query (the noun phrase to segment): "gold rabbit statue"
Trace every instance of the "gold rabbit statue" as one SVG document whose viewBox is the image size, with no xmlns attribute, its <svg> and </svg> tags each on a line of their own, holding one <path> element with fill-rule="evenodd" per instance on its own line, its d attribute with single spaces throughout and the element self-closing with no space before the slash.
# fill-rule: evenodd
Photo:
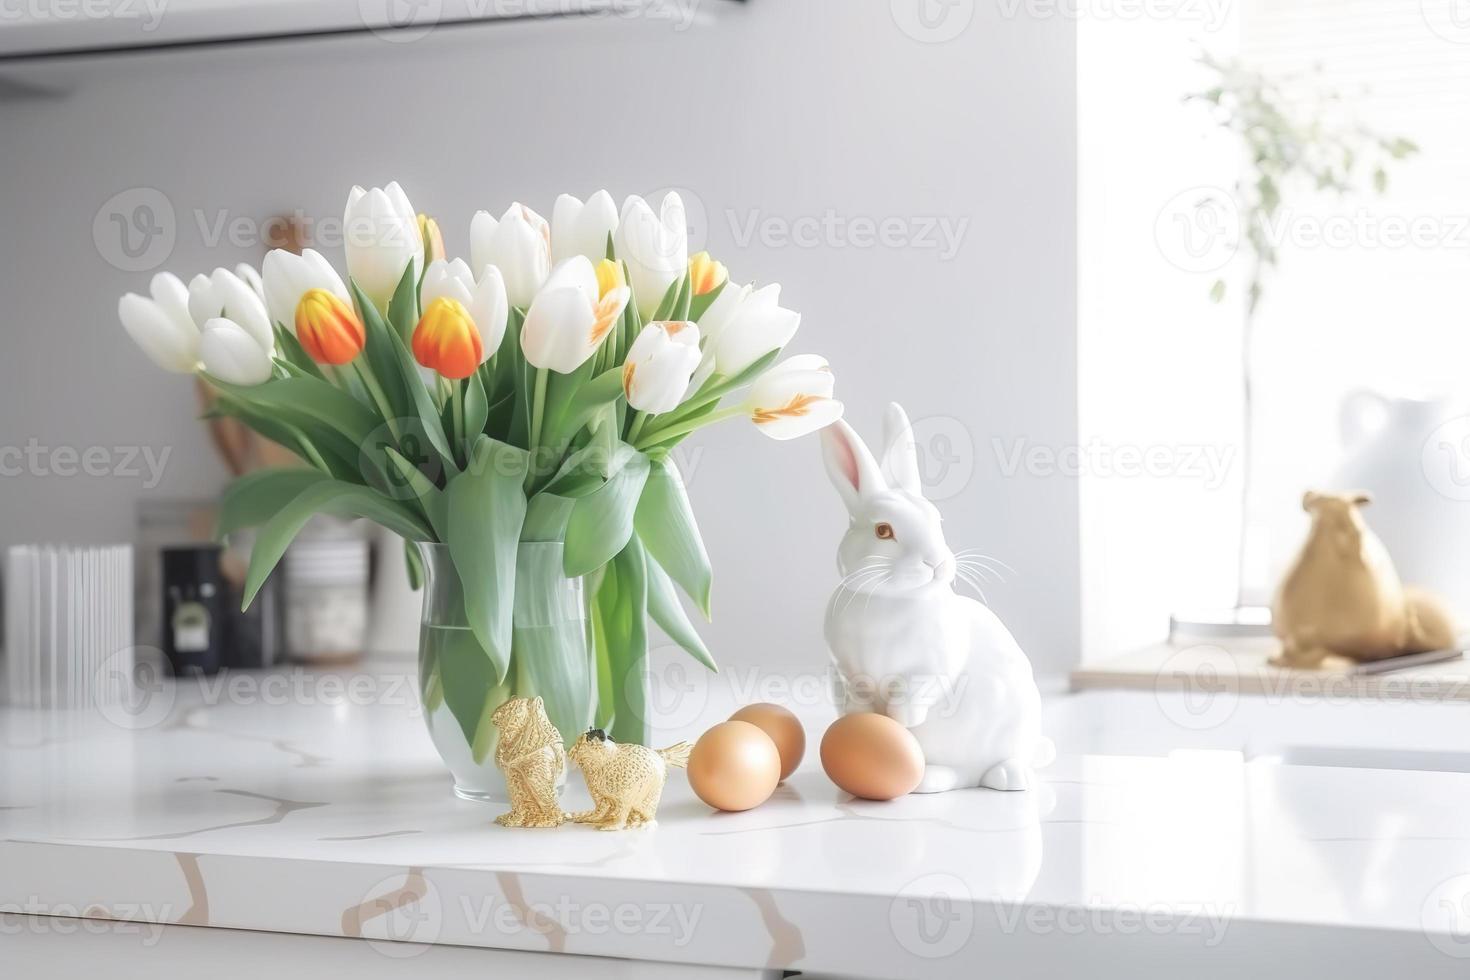
<svg viewBox="0 0 1470 980">
<path fill-rule="evenodd" d="M 1307 491 L 1302 506 L 1313 517 L 1308 538 L 1283 580 L 1273 604 L 1273 630 L 1282 643 L 1281 653 L 1270 662 L 1278 667 L 1339 669 L 1360 662 L 1449 648 L 1457 641 L 1450 613 L 1436 596 L 1401 583 L 1386 548 L 1364 521 L 1358 508 L 1372 501 L 1367 492 L 1330 493 Z"/>
</svg>

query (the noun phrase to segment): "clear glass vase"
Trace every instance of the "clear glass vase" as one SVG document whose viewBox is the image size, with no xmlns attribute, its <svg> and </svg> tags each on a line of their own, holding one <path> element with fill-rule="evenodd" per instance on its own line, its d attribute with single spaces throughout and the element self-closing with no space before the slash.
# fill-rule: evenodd
<svg viewBox="0 0 1470 980">
<path fill-rule="evenodd" d="M 453 775 L 456 795 L 469 800 L 506 803 L 508 798 L 502 774 L 494 762 L 499 733 L 489 716 L 505 701 L 517 696 L 542 697 L 547 714 L 568 745 L 592 724 L 596 706 L 596 673 L 583 580 L 564 576 L 562 542 L 522 542 L 518 548 L 512 617 L 511 661 L 506 676 L 497 683 L 488 658 L 470 626 L 465 606 L 466 590 L 479 586 L 462 580 L 445 544 L 420 544 L 425 574 L 419 661 L 420 694 L 426 725 L 439 755 Z"/>
</svg>

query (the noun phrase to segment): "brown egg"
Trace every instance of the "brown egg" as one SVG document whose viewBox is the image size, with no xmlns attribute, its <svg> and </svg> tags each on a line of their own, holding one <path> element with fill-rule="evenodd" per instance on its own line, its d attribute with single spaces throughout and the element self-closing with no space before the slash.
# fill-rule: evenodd
<svg viewBox="0 0 1470 980">
<path fill-rule="evenodd" d="M 828 728 L 821 741 L 820 757 L 826 773 L 840 788 L 860 798 L 876 800 L 890 800 L 911 792 L 921 780 L 924 769 L 924 758 L 917 739 L 902 725 L 885 715 L 873 713 L 858 713 L 841 717 Z"/>
<path fill-rule="evenodd" d="M 742 811 L 755 807 L 770 797 L 780 778 L 781 758 L 772 739 L 760 728 L 748 722 L 732 720 L 715 725 L 698 738 L 689 758 L 688 777 L 692 788 L 702 801 L 719 810 Z"/>
<path fill-rule="evenodd" d="M 806 740 L 804 729 L 794 713 L 782 706 L 769 703 L 756 703 L 741 708 L 731 716 L 731 720 L 745 721 L 757 726 L 769 736 L 777 748 L 781 761 L 780 779 L 784 781 L 796 770 L 804 755 Z"/>
</svg>

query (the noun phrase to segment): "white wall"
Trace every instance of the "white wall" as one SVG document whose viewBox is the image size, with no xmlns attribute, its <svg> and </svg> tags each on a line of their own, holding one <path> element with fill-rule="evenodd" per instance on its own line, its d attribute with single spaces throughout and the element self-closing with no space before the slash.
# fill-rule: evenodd
<svg viewBox="0 0 1470 980">
<path fill-rule="evenodd" d="M 261 256 L 259 247 L 205 241 L 217 210 L 256 221 L 298 207 L 315 216 L 337 216 L 348 185 L 400 179 L 416 205 L 443 220 L 452 250 L 464 248 L 473 208 L 501 209 L 514 196 L 548 212 L 556 191 L 633 193 L 678 186 L 690 205 L 694 232 L 742 278 L 784 282 L 783 301 L 805 313 L 794 351 L 820 351 L 832 359 L 853 424 L 873 434 L 886 399 L 900 399 L 943 440 L 929 447 L 957 459 L 945 476 L 947 528 L 954 547 L 978 547 L 1015 567 L 1016 574 L 988 595 L 1044 670 L 1073 664 L 1079 641 L 1077 490 L 1069 477 L 1004 473 L 992 440 L 1058 448 L 1076 444 L 1074 23 L 1060 18 L 1005 17 L 997 6 L 957 4 L 936 8 L 955 20 L 925 27 L 903 3 L 702 3 L 688 31 L 651 18 L 512 23 L 435 31 L 416 43 L 392 43 L 370 35 L 0 68 L 0 77 L 72 89 L 64 98 L 0 101 L 0 286 L 5 306 L 0 445 L 170 447 L 159 496 L 211 495 L 225 480 L 198 423 L 190 383 L 155 372 L 115 324 L 116 295 L 145 285 L 148 273 L 121 272 L 93 242 L 94 217 L 115 193 L 153 187 L 170 202 L 178 233 L 166 266 L 182 273 Z M 690 487 L 718 573 L 711 645 L 727 663 L 818 664 L 823 656 L 820 622 L 843 518 L 822 473 L 815 440 L 775 445 L 741 424 L 704 437 Z M 130 536 L 140 480 L 27 475 L 0 481 L 0 544 L 41 538 L 120 539 Z M 752 219 L 772 229 L 828 213 L 845 220 L 896 218 L 911 238 L 932 218 L 966 229 L 953 256 L 914 240 L 893 248 L 832 230 L 813 247 L 745 233 Z M 958 28 L 948 42 L 917 40 Z"/>
</svg>

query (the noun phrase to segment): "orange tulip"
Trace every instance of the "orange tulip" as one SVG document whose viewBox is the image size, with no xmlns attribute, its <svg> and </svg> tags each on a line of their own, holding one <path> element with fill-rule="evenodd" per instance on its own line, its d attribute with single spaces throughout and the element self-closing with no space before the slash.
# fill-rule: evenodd
<svg viewBox="0 0 1470 980">
<path fill-rule="evenodd" d="M 436 371 L 448 379 L 463 379 L 473 373 L 482 362 L 483 344 L 479 331 L 465 306 L 456 300 L 446 297 L 440 297 L 430 302 L 413 334 L 411 344 L 415 358 L 422 365 Z"/>
<path fill-rule="evenodd" d="M 316 288 L 307 291 L 298 303 L 295 314 L 296 335 L 302 346 L 314 361 L 339 366 L 351 362 L 362 350 L 365 344 L 365 329 L 363 323 L 351 306 L 335 294 L 325 289 Z"/>
<path fill-rule="evenodd" d="M 704 295 L 714 290 L 727 280 L 727 270 L 723 264 L 711 258 L 708 252 L 701 251 L 689 258 L 689 270 L 693 294 L 697 296 Z"/>
</svg>

